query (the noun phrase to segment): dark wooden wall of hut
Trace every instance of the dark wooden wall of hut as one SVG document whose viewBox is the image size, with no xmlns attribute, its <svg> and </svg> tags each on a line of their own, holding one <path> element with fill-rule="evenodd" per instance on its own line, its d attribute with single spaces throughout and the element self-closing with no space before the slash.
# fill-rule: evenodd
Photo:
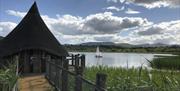
<svg viewBox="0 0 180 91">
<path fill-rule="evenodd" d="M 22 69 L 22 72 L 25 73 L 41 73 L 45 72 L 45 60 L 47 53 L 45 51 L 37 50 L 28 50 L 20 52 L 19 59 L 19 64 Z"/>
<path fill-rule="evenodd" d="M 58 63 L 59 65 L 59 63 L 62 59 L 62 57 L 53 55 L 45 51 L 37 49 L 32 49 L 30 50 L 26 50 L 18 52 L 18 53 L 7 56 L 2 59 L 4 61 L 0 62 L 4 65 L 8 65 L 8 63 L 17 63 L 16 61 L 18 60 L 18 67 L 20 72 L 23 73 L 44 73 L 46 70 L 46 61 L 49 57 L 51 60 L 51 61 L 55 61 L 57 65 Z M 17 60 L 16 58 L 17 56 Z"/>
</svg>

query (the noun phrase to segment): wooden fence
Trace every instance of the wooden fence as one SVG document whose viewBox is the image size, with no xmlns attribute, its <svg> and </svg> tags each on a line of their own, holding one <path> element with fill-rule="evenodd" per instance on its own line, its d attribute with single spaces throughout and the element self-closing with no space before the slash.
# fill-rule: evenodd
<svg viewBox="0 0 180 91">
<path fill-rule="evenodd" d="M 106 84 L 105 86 L 106 79 L 106 75 L 101 73 L 97 73 L 96 78 L 96 83 L 93 83 L 83 78 L 83 73 L 85 66 L 85 55 L 81 55 L 77 54 L 78 55 L 72 55 L 68 57 L 62 57 L 61 59 L 57 60 L 53 60 L 49 57 L 46 62 L 46 71 L 45 75 L 49 82 L 55 87 L 57 91 L 106 91 Z"/>
</svg>

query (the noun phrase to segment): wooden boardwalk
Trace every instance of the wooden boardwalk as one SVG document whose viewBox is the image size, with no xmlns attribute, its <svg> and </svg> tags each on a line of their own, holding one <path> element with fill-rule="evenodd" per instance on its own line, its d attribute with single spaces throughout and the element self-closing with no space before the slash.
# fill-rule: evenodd
<svg viewBox="0 0 180 91">
<path fill-rule="evenodd" d="M 27 74 L 29 75 L 25 75 L 19 78 L 21 79 L 17 80 L 19 81 L 19 90 L 22 91 L 53 91 L 53 89 L 51 85 L 49 83 L 45 78 L 44 75 L 40 74 Z"/>
</svg>

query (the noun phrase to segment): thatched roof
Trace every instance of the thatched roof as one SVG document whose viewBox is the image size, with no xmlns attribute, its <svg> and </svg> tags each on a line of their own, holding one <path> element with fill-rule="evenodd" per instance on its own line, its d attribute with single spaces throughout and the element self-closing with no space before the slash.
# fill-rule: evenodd
<svg viewBox="0 0 180 91">
<path fill-rule="evenodd" d="M 38 49 L 46 51 L 55 55 L 60 56 L 68 55 L 68 53 L 65 49 L 58 41 L 49 30 L 45 23 L 43 21 L 40 15 L 37 7 L 36 2 L 35 2 L 30 9 L 27 14 L 18 25 L 14 28 L 12 32 L 11 32 L 5 37 L 0 41 L 0 57 L 5 56 L 20 52 L 21 51 L 29 49 Z"/>
</svg>

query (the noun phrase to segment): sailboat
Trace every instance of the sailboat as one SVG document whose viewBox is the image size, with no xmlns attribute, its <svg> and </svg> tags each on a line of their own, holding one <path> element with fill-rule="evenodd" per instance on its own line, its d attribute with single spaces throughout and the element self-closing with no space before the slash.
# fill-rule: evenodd
<svg viewBox="0 0 180 91">
<path fill-rule="evenodd" d="M 95 57 L 98 58 L 102 58 L 103 57 L 100 51 L 99 52 L 99 47 L 97 47 L 96 52 L 96 53 Z"/>
</svg>

